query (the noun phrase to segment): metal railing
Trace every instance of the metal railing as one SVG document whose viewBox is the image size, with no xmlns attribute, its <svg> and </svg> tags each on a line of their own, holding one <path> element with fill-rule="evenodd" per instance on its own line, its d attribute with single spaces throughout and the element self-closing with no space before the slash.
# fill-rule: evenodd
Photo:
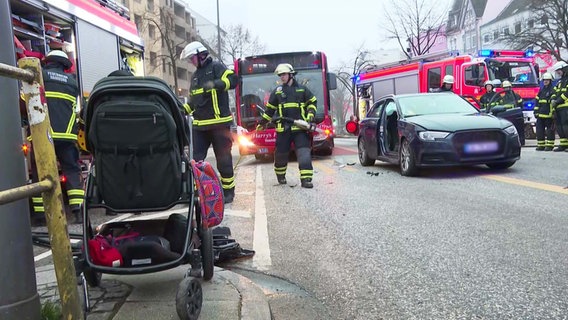
<svg viewBox="0 0 568 320">
<path fill-rule="evenodd" d="M 25 101 L 34 149 L 39 182 L 11 189 L 0 191 L 0 206 L 5 204 L 40 194 L 43 196 L 47 224 L 58 288 L 62 306 L 63 319 L 83 319 L 77 288 L 77 283 L 75 270 L 67 227 L 67 223 L 62 201 L 62 195 L 53 141 L 50 133 L 51 128 L 43 84 L 41 65 L 39 58 L 23 58 L 18 61 L 18 68 L 0 63 L 0 76 L 21 80 L 21 93 Z M 0 293 L 8 289 L 0 288 Z"/>
</svg>

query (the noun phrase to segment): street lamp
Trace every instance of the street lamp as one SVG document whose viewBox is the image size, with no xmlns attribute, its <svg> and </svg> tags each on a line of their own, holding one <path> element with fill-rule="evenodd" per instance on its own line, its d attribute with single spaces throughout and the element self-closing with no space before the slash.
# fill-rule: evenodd
<svg viewBox="0 0 568 320">
<path fill-rule="evenodd" d="M 219 0 L 216 1 L 217 7 L 217 32 L 218 42 L 217 46 L 218 48 L 218 52 L 219 60 L 222 61 L 221 52 L 221 42 L 220 25 L 219 6 Z"/>
</svg>

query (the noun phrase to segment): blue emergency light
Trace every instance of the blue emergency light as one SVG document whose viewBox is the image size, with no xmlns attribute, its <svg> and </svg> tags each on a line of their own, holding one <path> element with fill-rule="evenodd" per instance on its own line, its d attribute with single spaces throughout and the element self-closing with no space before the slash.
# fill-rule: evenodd
<svg viewBox="0 0 568 320">
<path fill-rule="evenodd" d="M 533 50 L 528 49 L 528 50 L 525 51 L 525 57 L 533 57 L 535 54 Z"/>
<path fill-rule="evenodd" d="M 483 49 L 478 52 L 478 56 L 481 57 L 490 57 L 494 56 L 494 51 L 492 50 L 487 49 Z"/>
<path fill-rule="evenodd" d="M 526 101 L 524 102 L 524 106 L 523 110 L 529 110 L 529 111 L 534 109 L 535 104 L 531 99 L 530 101 Z"/>
</svg>

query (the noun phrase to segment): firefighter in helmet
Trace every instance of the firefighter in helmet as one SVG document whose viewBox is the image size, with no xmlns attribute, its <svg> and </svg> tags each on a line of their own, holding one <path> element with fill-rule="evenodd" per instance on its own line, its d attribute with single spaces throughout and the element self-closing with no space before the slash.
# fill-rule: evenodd
<svg viewBox="0 0 568 320">
<path fill-rule="evenodd" d="M 485 81 L 484 86 L 486 93 L 482 95 L 480 99 L 481 107 L 483 110 L 484 108 L 486 112 L 490 112 L 491 108 L 492 107 L 496 105 L 497 105 L 498 98 L 497 100 L 498 95 L 494 90 L 494 85 L 493 81 L 489 80 Z"/>
<path fill-rule="evenodd" d="M 504 80 L 502 84 L 503 91 L 498 101 L 498 105 L 503 105 L 506 109 L 517 108 L 522 108 L 522 99 L 520 95 L 513 91 L 511 81 Z"/>
<path fill-rule="evenodd" d="M 280 79 L 281 85 L 277 86 L 271 93 L 260 126 L 261 127 L 270 121 L 276 112 L 281 118 L 276 119 L 276 148 L 274 158 L 274 170 L 279 184 L 286 184 L 286 172 L 291 144 L 294 143 L 299 167 L 301 184 L 302 188 L 313 188 L 312 177 L 313 179 L 313 168 L 311 158 L 311 136 L 309 132 L 304 129 L 298 127 L 289 121 L 282 118 L 313 122 L 315 117 L 317 100 L 310 90 L 305 86 L 296 81 L 294 68 L 289 63 L 282 63 L 277 66 L 274 72 Z"/>
<path fill-rule="evenodd" d="M 235 180 L 231 150 L 233 141 L 230 128 L 233 123 L 233 116 L 229 107 L 229 99 L 228 90 L 236 88 L 237 78 L 233 71 L 228 69 L 220 62 L 214 61 L 206 47 L 201 42 L 195 41 L 186 45 L 180 56 L 180 60 L 187 60 L 196 67 L 190 85 L 189 103 L 185 105 L 187 112 L 193 116 L 193 158 L 197 161 L 205 159 L 209 148 L 212 144 L 224 193 L 224 203 L 233 203 L 235 192 Z"/>
<path fill-rule="evenodd" d="M 454 77 L 451 75 L 445 75 L 441 86 L 438 90 L 437 92 L 453 92 Z"/>
<path fill-rule="evenodd" d="M 550 104 L 552 95 L 554 91 L 554 88 L 552 84 L 553 76 L 547 72 L 542 75 L 543 85 L 536 96 L 537 104 L 534 109 L 534 115 L 537 120 L 536 121 L 537 151 L 553 151 L 555 136 L 554 127 L 554 123 L 552 109 Z"/>
<path fill-rule="evenodd" d="M 559 146 L 552 151 L 568 151 L 568 64 L 563 61 L 558 61 L 553 67 L 553 69 L 556 73 L 557 77 L 560 78 L 555 87 L 554 92 L 551 98 L 551 102 L 552 112 L 555 113 L 555 117 L 557 132 L 560 138 Z"/>
<path fill-rule="evenodd" d="M 77 144 L 78 129 L 76 107 L 79 91 L 76 79 L 73 75 L 65 73 L 72 65 L 66 53 L 60 50 L 52 50 L 46 55 L 43 71 L 43 79 L 52 130 L 51 134 L 57 159 L 59 162 L 61 171 L 66 178 L 66 190 L 70 207 L 76 223 L 82 223 L 82 215 L 80 211 L 85 193 L 83 188 L 82 173 L 79 164 L 79 152 Z M 37 216 L 45 215 L 42 197 L 32 197 L 33 209 Z M 32 169 L 33 179 L 37 181 L 37 170 Z M 31 164 L 35 166 L 35 159 Z"/>
</svg>

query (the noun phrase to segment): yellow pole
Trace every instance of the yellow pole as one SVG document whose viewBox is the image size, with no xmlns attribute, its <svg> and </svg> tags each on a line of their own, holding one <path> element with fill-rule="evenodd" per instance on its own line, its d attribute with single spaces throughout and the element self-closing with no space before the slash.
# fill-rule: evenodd
<svg viewBox="0 0 568 320">
<path fill-rule="evenodd" d="M 47 179 L 53 182 L 54 188 L 42 193 L 47 223 L 59 293 L 62 305 L 62 311 L 65 320 L 83 319 L 77 287 L 77 281 L 68 232 L 66 216 L 63 207 L 63 201 L 53 141 L 51 134 L 51 128 L 43 84 L 40 61 L 36 58 L 23 58 L 18 61 L 18 66 L 23 69 L 30 70 L 36 75 L 33 82 L 22 81 L 22 89 L 27 108 L 28 117 L 39 180 Z"/>
</svg>

